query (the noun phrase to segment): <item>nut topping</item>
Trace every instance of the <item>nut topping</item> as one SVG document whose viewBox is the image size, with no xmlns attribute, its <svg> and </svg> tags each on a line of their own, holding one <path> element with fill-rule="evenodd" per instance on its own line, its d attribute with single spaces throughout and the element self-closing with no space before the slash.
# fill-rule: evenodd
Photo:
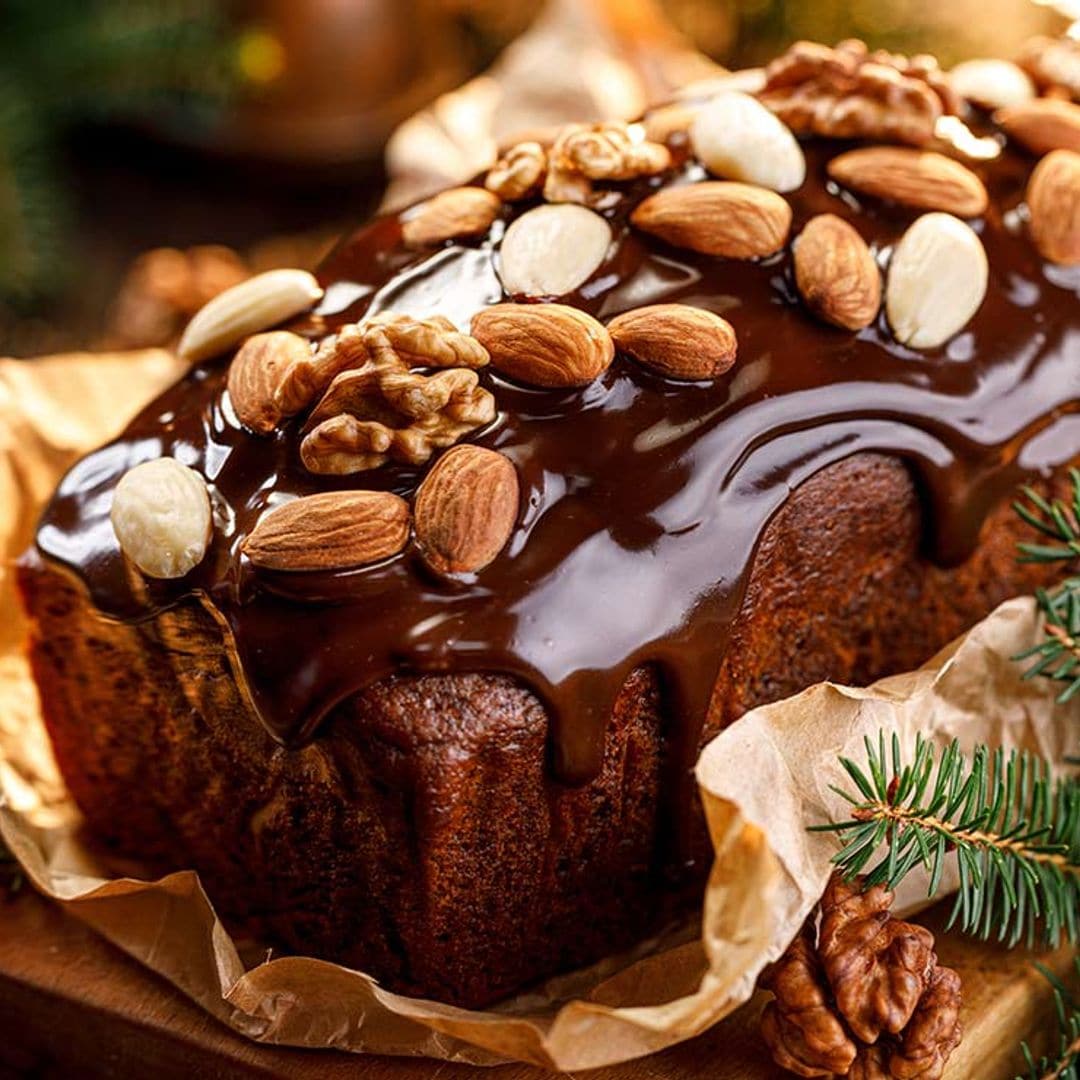
<svg viewBox="0 0 1080 1080">
<path fill-rule="evenodd" d="M 610 227 L 601 216 L 583 207 L 569 204 L 539 206 L 522 215 L 509 226 L 499 249 L 499 272 L 504 287 L 509 294 L 533 297 L 562 296 L 572 292 L 592 276 L 606 258 L 612 239 Z"/>
<path fill-rule="evenodd" d="M 824 321 L 844 329 L 855 331 L 865 328 L 876 318 L 881 303 L 881 282 L 877 265 L 865 241 L 849 223 L 831 213 L 812 217 L 794 243 L 793 254 L 796 283 L 803 300 L 812 312 Z"/>
<path fill-rule="evenodd" d="M 1010 138 L 1015 140 L 1033 153 L 1040 156 L 1057 149 L 1065 149 L 1080 152 L 1080 104 L 1048 98 L 1041 98 L 1003 109 L 994 114 L 994 118 Z"/>
<path fill-rule="evenodd" d="M 492 306 L 476 314 L 472 322 L 472 334 L 488 349 L 492 364 L 499 372 L 528 385 L 553 388 L 584 386 L 608 370 L 614 356 L 614 346 L 608 331 L 590 315 L 575 308 L 559 304 L 504 304 Z"/>
<path fill-rule="evenodd" d="M 988 194 L 980 179 L 964 165 L 941 154 L 897 147 L 868 147 L 843 153 L 829 162 L 828 174 L 835 181 L 859 193 L 893 201 L 918 209 L 938 210 L 964 217 L 975 217 L 984 213 L 988 205 Z"/>
<path fill-rule="evenodd" d="M 694 152 L 712 174 L 719 177 L 751 183 L 779 192 L 794 191 L 805 181 L 806 165 L 803 151 L 789 129 L 772 113 L 748 94 L 726 93 L 706 104 L 697 114 L 689 131 Z"/>
<path fill-rule="evenodd" d="M 1020 62 L 1042 90 L 1046 93 L 1062 91 L 1074 100 L 1080 100 L 1080 40 L 1073 37 L 1052 38 L 1048 37 L 1035 37 L 1026 42 Z"/>
<path fill-rule="evenodd" d="M 189 323 L 178 345 L 178 354 L 183 359 L 194 363 L 222 353 L 250 335 L 273 327 L 307 310 L 322 297 L 323 291 L 314 277 L 304 270 L 279 269 L 256 275 L 222 292 L 203 307 Z"/>
<path fill-rule="evenodd" d="M 796 133 L 845 138 L 892 140 L 917 145 L 931 142 L 938 119 L 959 112 L 959 102 L 932 56 L 906 57 L 881 51 L 870 53 L 863 42 L 850 40 L 831 47 L 800 40 L 767 67 L 765 88 L 759 93 L 760 100 Z"/>
<path fill-rule="evenodd" d="M 1035 88 L 1028 74 L 1015 63 L 998 59 L 972 59 L 959 64 L 949 72 L 949 77 L 955 91 L 963 98 L 984 109 L 995 109 L 1023 103 L 1035 97 Z"/>
<path fill-rule="evenodd" d="M 211 506 L 206 482 L 201 475 L 172 458 L 163 457 L 140 464 L 127 471 L 116 486 L 110 513 L 111 522 L 122 551 L 142 573 L 154 578 L 169 579 L 183 577 L 203 560 L 212 532 Z"/>
<path fill-rule="evenodd" d="M 931 349 L 940 346 L 964 327 L 980 306 L 987 290 L 988 274 L 987 258 L 979 237 L 967 224 L 948 214 L 932 213 L 920 217 L 907 231 L 895 247 L 889 269 L 886 290 L 886 310 L 889 322 L 898 341 L 915 349 Z"/>
<path fill-rule="evenodd" d="M 1080 265 L 1080 154 L 1067 150 L 1054 150 L 1041 160 L 1032 173 L 1027 190 L 1031 234 L 1036 246 L 1043 258 L 1059 265 Z"/>
<path fill-rule="evenodd" d="M 457 362 L 482 367 L 488 355 L 480 344 L 454 330 L 446 319 L 415 320 L 386 312 L 361 325 L 346 327 L 336 337 L 334 353 L 348 357 L 308 419 L 300 452 L 305 466 L 314 473 L 345 474 L 376 468 L 391 460 L 422 465 L 436 449 L 453 444 L 464 435 L 494 419 L 495 407 L 493 395 L 479 386 L 477 373 L 468 367 L 446 367 L 428 376 L 409 369 L 411 365 L 436 367 Z"/>
<path fill-rule="evenodd" d="M 932 935 L 924 927 L 892 917 L 888 911 L 894 895 L 879 884 L 863 891 L 861 878 L 849 884 L 834 874 L 821 901 L 821 924 L 816 945 L 812 917 L 781 959 L 764 972 L 759 983 L 775 995 L 761 1016 L 761 1032 L 777 1064 L 802 1077 L 843 1076 L 873 1080 L 904 1077 L 941 1080 L 946 1063 L 961 1040 L 961 983 L 956 971 L 939 965 Z"/>
<path fill-rule="evenodd" d="M 622 122 L 604 122 L 591 125 L 569 125 L 561 134 L 552 148 L 551 155 L 552 161 L 580 174 L 590 180 L 628 180 L 636 177 L 656 175 L 669 167 L 671 163 L 670 152 L 661 144 L 642 139 L 635 141 L 630 126 Z"/>
<path fill-rule="evenodd" d="M 761 258 L 774 254 L 787 243 L 792 217 L 791 208 L 781 196 L 765 189 L 737 182 L 707 181 L 702 183 L 662 189 L 641 202 L 630 216 L 635 226 L 672 244 L 705 254 L 737 259 Z"/>
<path fill-rule="evenodd" d="M 227 384 L 230 400 L 238 418 L 245 427 L 258 434 L 269 434 L 285 417 L 298 411 L 309 402 L 301 387 L 305 377 L 299 373 L 311 367 L 312 351 L 307 339 L 286 331 L 276 331 L 251 336 L 240 348 L 229 367 Z"/>
<path fill-rule="evenodd" d="M 415 498 L 415 528 L 418 547 L 426 564 L 439 574 L 476 573 L 492 562 L 505 545 L 513 529 L 519 506 L 519 486 L 515 467 L 503 454 L 473 445 L 462 445 L 449 450 L 434 466 L 420 485 Z"/>
<path fill-rule="evenodd" d="M 736 358 L 737 342 L 735 331 L 727 321 L 714 313 L 684 304 L 657 304 L 636 309 L 616 317 L 607 326 L 617 349 L 649 368 L 666 377 L 696 381 L 716 378 L 731 368 Z"/>
<path fill-rule="evenodd" d="M 396 494 L 378 491 L 334 491 L 298 498 L 274 508 L 260 518 L 254 529 L 241 543 L 241 550 L 257 567 L 280 571 L 331 571 L 348 569 L 377 562 L 399 553 L 409 540 L 409 505 Z"/>
<path fill-rule="evenodd" d="M 408 247 L 433 246 L 452 239 L 479 236 L 486 233 L 501 210 L 501 200 L 490 191 L 477 187 L 458 187 L 441 192 L 425 202 L 405 212 L 401 219 L 403 240 Z"/>
<path fill-rule="evenodd" d="M 512 147 L 496 162 L 487 175 L 484 185 L 504 201 L 518 201 L 537 193 L 541 188 L 547 169 L 547 154 L 540 142 L 526 141 Z"/>
</svg>

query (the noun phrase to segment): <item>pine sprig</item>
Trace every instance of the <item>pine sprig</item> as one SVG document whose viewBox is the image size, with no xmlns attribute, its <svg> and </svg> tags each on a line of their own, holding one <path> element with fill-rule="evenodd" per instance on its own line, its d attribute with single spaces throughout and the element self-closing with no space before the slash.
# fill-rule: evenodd
<svg viewBox="0 0 1080 1080">
<path fill-rule="evenodd" d="M 937 890 L 948 851 L 956 850 L 961 883 L 949 923 L 984 939 L 994 936 L 1011 946 L 1025 938 L 1031 944 L 1039 933 L 1048 945 L 1056 946 L 1062 938 L 1077 942 L 1080 913 L 1080 785 L 1073 777 L 1054 781 L 1049 764 L 1029 754 L 977 747 L 969 762 L 955 741 L 938 755 L 933 744 L 918 736 L 912 763 L 904 763 L 898 737 L 893 735 L 890 755 L 882 732 L 876 746 L 867 738 L 867 767 L 841 757 L 855 790 L 833 789 L 853 806 L 850 820 L 811 829 L 843 834 L 846 844 L 833 860 L 848 878 L 865 873 L 867 885 L 884 884 L 891 889 L 919 864 L 928 868 L 931 895 Z M 882 845 L 884 856 L 867 870 Z"/>
<path fill-rule="evenodd" d="M 1036 597 L 1045 619 L 1043 641 L 1014 658 L 1018 660 L 1035 659 L 1023 678 L 1046 677 L 1066 684 L 1057 700 L 1064 703 L 1080 692 L 1080 575 L 1067 578 L 1053 590 L 1038 589 Z M 1074 562 L 1080 558 L 1080 470 L 1070 469 L 1073 490 L 1070 499 L 1049 501 L 1029 486 L 1021 489 L 1025 501 L 1017 501 L 1012 505 L 1021 518 L 1053 543 L 1019 542 L 1020 561 L 1029 563 Z"/>
<path fill-rule="evenodd" d="M 1014 1080 L 1080 1080 L 1080 1004 L 1060 979 L 1041 965 L 1036 965 L 1045 977 L 1054 985 L 1055 1003 L 1059 1029 L 1056 1045 L 1050 1053 L 1036 1060 L 1026 1042 L 1021 1047 L 1028 1069 Z M 1074 964 L 1078 978 L 1080 978 L 1080 958 L 1074 958 Z"/>
</svg>

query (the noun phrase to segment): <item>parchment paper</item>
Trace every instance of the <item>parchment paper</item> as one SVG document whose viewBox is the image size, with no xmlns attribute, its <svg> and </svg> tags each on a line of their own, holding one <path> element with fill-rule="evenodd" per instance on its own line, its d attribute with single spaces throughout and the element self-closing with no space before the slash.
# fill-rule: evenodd
<svg viewBox="0 0 1080 1080">
<path fill-rule="evenodd" d="M 1013 600 L 922 669 L 860 690 L 825 684 L 748 715 L 707 746 L 696 769 L 716 855 L 699 928 L 679 930 L 628 955 L 556 980 L 487 1011 L 469 1011 L 389 993 L 364 974 L 314 959 L 285 956 L 251 962 L 219 923 L 193 872 L 179 872 L 157 881 L 110 877 L 79 840 L 78 815 L 56 774 L 38 716 L 36 695 L 22 651 L 24 630 L 12 589 L 11 560 L 29 540 L 39 508 L 68 462 L 114 433 L 134 410 L 176 375 L 177 363 L 164 352 L 59 357 L 31 362 L 0 361 L 0 549 L 5 553 L 0 591 L 0 831 L 35 886 L 236 1030 L 262 1042 L 417 1055 L 480 1063 L 519 1060 L 567 1071 L 611 1064 L 657 1050 L 702 1031 L 748 1000 L 760 969 L 783 950 L 823 890 L 837 842 L 831 835 L 806 833 L 806 826 L 844 815 L 844 805 L 827 787 L 845 781 L 836 759 L 841 752 L 861 760 L 863 736 L 896 730 L 909 749 L 918 730 L 942 744 L 955 735 L 967 746 L 979 740 L 1026 747 L 1059 761 L 1074 744 L 1080 705 L 1057 706 L 1045 683 L 1020 681 L 1020 667 L 1007 659 L 1034 640 L 1038 627 L 1030 599 Z M 925 900 L 925 881 L 911 881 L 906 906 Z"/>
</svg>

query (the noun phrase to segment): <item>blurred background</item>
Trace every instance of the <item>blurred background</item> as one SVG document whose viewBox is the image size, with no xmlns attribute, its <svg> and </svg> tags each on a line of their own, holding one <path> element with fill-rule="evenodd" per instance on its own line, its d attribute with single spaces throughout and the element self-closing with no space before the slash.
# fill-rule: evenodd
<svg viewBox="0 0 1080 1080">
<path fill-rule="evenodd" d="M 482 167 L 500 135 L 528 124 L 586 114 L 631 116 L 687 81 L 710 74 L 715 63 L 736 69 L 761 63 L 800 37 L 832 43 L 850 35 L 902 52 L 934 51 L 945 65 L 973 56 L 1015 56 L 1024 40 L 1035 33 L 1060 33 L 1080 12 L 1078 0 L 730 0 L 538 0 L 0 0 L 0 355 L 30 355 L 71 349 L 165 344 L 205 299 L 252 272 L 280 265 L 314 266 L 340 229 L 370 213 L 386 198 L 404 198 L 437 174 Z M 443 96 L 472 78 L 465 92 Z"/>
</svg>

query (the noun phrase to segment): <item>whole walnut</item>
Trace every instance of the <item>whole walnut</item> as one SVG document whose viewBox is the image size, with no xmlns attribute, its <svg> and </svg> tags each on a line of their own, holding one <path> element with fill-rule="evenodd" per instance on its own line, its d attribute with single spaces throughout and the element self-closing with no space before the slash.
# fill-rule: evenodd
<svg viewBox="0 0 1080 1080">
<path fill-rule="evenodd" d="M 780 960 L 766 970 L 759 982 L 774 995 L 761 1017 L 761 1033 L 777 1064 L 802 1077 L 847 1077 L 851 1080 L 939 1080 L 951 1053 L 960 1042 L 961 984 L 956 971 L 938 965 L 932 936 L 925 928 L 893 918 L 888 912 L 894 896 L 880 884 L 864 890 L 861 879 L 849 882 L 834 874 L 820 903 L 820 929 L 815 937 L 813 916 Z"/>
</svg>

